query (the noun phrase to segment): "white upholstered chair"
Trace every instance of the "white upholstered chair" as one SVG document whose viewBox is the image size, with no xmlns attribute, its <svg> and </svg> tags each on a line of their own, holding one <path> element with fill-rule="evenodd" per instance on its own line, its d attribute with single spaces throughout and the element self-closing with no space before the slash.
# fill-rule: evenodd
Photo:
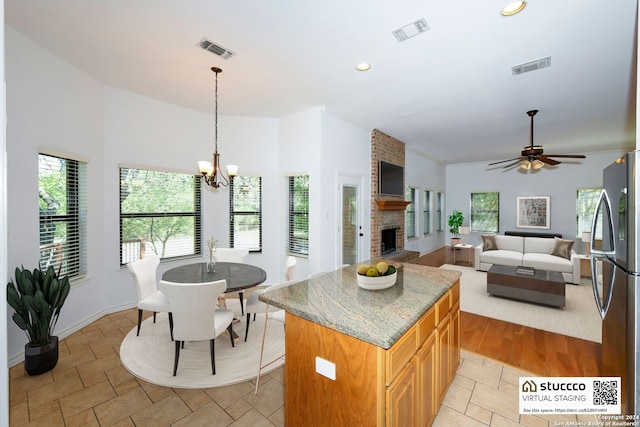
<svg viewBox="0 0 640 427">
<path fill-rule="evenodd" d="M 296 270 L 297 260 L 296 258 L 292 256 L 288 256 L 285 268 L 284 277 L 285 275 L 285 281 L 290 281 L 294 280 L 295 270 Z"/>
<path fill-rule="evenodd" d="M 173 320 L 171 307 L 167 298 L 158 288 L 156 273 L 160 260 L 159 255 L 148 255 L 143 258 L 127 264 L 127 267 L 133 278 L 137 293 L 138 320 L 137 331 L 137 337 L 139 335 L 143 313 L 144 310 L 153 311 L 153 322 L 156 323 L 156 312 L 167 312 L 169 317 L 169 322 L 171 339 L 173 340 Z"/>
<path fill-rule="evenodd" d="M 214 254 L 214 258 L 216 262 L 223 262 L 244 263 L 249 251 L 248 249 L 240 248 L 217 248 Z M 237 292 L 241 308 L 241 314 L 245 315 L 244 314 L 244 309 L 243 302 L 244 292 L 245 291 L 241 290 Z"/>
<path fill-rule="evenodd" d="M 217 309 L 216 302 L 219 296 L 223 294 L 226 289 L 226 279 L 217 281 L 201 283 L 176 283 L 164 281 L 160 281 L 159 285 L 160 289 L 167 297 L 173 310 L 174 324 L 175 354 L 173 376 L 176 376 L 181 346 L 183 349 L 185 341 L 196 341 L 209 340 L 211 360 L 212 374 L 215 375 L 215 338 L 225 331 L 229 331 L 232 346 L 235 347 L 233 335 L 232 324 L 234 315 L 231 310 Z"/>
</svg>

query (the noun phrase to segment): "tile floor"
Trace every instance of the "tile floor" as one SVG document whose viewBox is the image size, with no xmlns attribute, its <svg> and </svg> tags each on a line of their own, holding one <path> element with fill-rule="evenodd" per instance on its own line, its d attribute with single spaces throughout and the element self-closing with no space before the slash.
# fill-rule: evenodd
<svg viewBox="0 0 640 427">
<path fill-rule="evenodd" d="M 118 354 L 119 345 L 124 337 L 136 324 L 136 309 L 131 309 L 105 316 L 60 342 L 60 358 L 55 370 L 42 375 L 31 377 L 24 374 L 22 363 L 10 368 L 10 426 L 138 426 L 210 426 L 255 426 L 284 426 L 284 380 L 282 367 L 262 379 L 258 396 L 254 395 L 254 382 L 250 381 L 226 387 L 200 390 L 166 388 L 148 383 L 134 377 L 121 365 Z M 464 426 L 530 426 L 554 426 L 554 421 L 577 421 L 575 417 L 556 416 L 550 417 L 518 416 L 517 385 L 519 376 L 522 372 L 463 350 L 461 365 L 433 425 L 441 427 Z"/>
</svg>

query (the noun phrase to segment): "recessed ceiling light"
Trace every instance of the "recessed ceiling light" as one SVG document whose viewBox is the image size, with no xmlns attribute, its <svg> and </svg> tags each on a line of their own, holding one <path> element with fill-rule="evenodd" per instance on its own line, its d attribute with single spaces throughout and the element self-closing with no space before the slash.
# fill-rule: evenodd
<svg viewBox="0 0 640 427">
<path fill-rule="evenodd" d="M 371 65 L 367 63 L 361 63 L 357 65 L 356 66 L 355 68 L 359 71 L 366 71 L 370 69 L 371 67 Z"/>
<path fill-rule="evenodd" d="M 501 10 L 501 14 L 504 16 L 510 16 L 514 15 L 518 13 L 524 9 L 526 5 L 526 1 L 516 1 L 511 3 L 506 6 Z"/>
</svg>

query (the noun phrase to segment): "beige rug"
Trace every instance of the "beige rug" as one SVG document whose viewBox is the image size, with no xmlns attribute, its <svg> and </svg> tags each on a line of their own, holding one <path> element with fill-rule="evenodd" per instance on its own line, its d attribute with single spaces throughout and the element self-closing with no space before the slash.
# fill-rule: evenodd
<svg viewBox="0 0 640 427">
<path fill-rule="evenodd" d="M 256 322 L 251 322 L 248 340 L 244 343 L 245 324 L 246 316 L 232 326 L 238 336 L 233 349 L 227 332 L 223 334 L 215 340 L 215 352 L 216 374 L 212 375 L 210 361 L 209 341 L 185 343 L 185 348 L 181 349 L 177 375 L 172 377 L 174 360 L 175 344 L 170 340 L 168 322 L 168 316 L 164 313 L 158 313 L 155 325 L 150 317 L 142 323 L 140 336 L 136 336 L 136 327 L 125 337 L 120 348 L 120 356 L 123 366 L 134 375 L 148 382 L 166 387 L 195 389 L 218 387 L 242 382 L 256 377 L 258 368 L 264 321 L 264 314 L 256 316 Z M 268 321 L 264 360 L 268 362 L 284 355 L 284 325 L 276 321 Z M 276 369 L 285 363 L 281 358 L 267 369 L 263 369 L 263 374 Z M 240 313 L 238 300 L 227 299 L 227 306 L 231 309 L 237 308 L 236 313 Z"/>
<path fill-rule="evenodd" d="M 595 306 L 593 292 L 591 286 L 587 284 L 577 285 L 566 285 L 566 306 L 562 308 L 549 307 L 492 296 L 486 292 L 487 281 L 485 272 L 481 272 L 469 267 L 446 264 L 440 267 L 455 270 L 462 272 L 461 283 L 461 311 L 535 328 L 568 336 L 601 343 L 601 330 L 602 322 Z"/>
</svg>

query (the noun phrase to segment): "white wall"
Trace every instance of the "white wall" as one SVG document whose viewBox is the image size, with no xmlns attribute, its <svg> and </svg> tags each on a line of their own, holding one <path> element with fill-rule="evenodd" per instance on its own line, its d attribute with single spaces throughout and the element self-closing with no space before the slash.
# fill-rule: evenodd
<svg viewBox="0 0 640 427">
<path fill-rule="evenodd" d="M 616 159 L 622 155 L 625 151 L 602 151 L 600 152 L 585 152 L 586 158 L 576 162 L 565 161 L 554 169 L 543 168 L 534 172 L 528 172 L 519 168 L 506 170 L 501 168 L 489 169 L 486 162 L 480 163 L 450 165 L 446 167 L 446 213 L 447 217 L 453 210 L 460 210 L 465 218 L 465 225 L 469 225 L 470 215 L 470 193 L 475 192 L 500 192 L 500 233 L 509 230 L 550 232 L 562 234 L 565 239 L 576 239 L 576 198 L 577 190 L 583 188 L 600 188 L 602 184 L 602 170 Z M 516 200 L 517 196 L 550 196 L 550 229 L 516 229 Z M 473 244 L 480 243 L 481 239 L 478 233 L 472 233 L 467 238 L 467 242 Z M 447 229 L 447 241 L 451 237 Z"/>
<path fill-rule="evenodd" d="M 5 119 L 6 115 L 5 84 L 5 65 L 4 31 L 0 32 L 0 80 L 2 87 L 0 98 L 0 217 L 0 254 L 7 254 L 7 172 L 6 163 L 7 159 L 6 154 L 6 124 Z M 9 380 L 8 369 L 0 368 L 0 408 L 9 408 Z M 0 330 L 7 331 L 7 305 L 6 298 L 0 299 Z M 7 340 L 0 339 L 0 367 L 8 367 Z M 4 278 L 8 277 L 7 259 L 6 255 L 0 258 L 0 277 Z M 9 426 L 9 410 L 2 410 L 0 417 L 0 426 Z M 0 0 L 0 22 L 4 23 L 4 1 Z M 4 30 L 3 24 L 1 29 Z"/>
<path fill-rule="evenodd" d="M 417 196 L 416 200 L 417 206 L 417 236 L 413 238 L 405 238 L 405 250 L 419 251 L 422 255 L 444 246 L 444 233 L 436 231 L 437 227 L 435 223 L 436 196 L 437 192 L 445 193 L 445 166 L 430 159 L 423 154 L 415 151 L 407 147 L 405 153 L 405 186 L 413 187 L 417 189 Z M 432 215 L 431 228 L 431 232 L 425 236 L 424 231 L 424 226 L 422 218 L 423 194 L 424 189 L 431 191 L 431 209 Z"/>
<path fill-rule="evenodd" d="M 72 327 L 102 309 L 105 297 L 103 261 L 104 238 L 103 227 L 104 220 L 102 192 L 103 188 L 102 175 L 103 94 L 101 85 L 83 72 L 54 56 L 10 27 L 5 27 L 6 47 L 7 114 L 7 155 L 8 257 L 9 275 L 17 265 L 32 269 L 38 266 L 39 255 L 38 180 L 38 148 L 42 147 L 88 159 L 88 246 L 88 279 L 74 287 L 60 316 L 57 331 Z M 8 352 L 10 358 L 23 352 L 27 336 L 11 321 L 7 324 Z"/>
</svg>

